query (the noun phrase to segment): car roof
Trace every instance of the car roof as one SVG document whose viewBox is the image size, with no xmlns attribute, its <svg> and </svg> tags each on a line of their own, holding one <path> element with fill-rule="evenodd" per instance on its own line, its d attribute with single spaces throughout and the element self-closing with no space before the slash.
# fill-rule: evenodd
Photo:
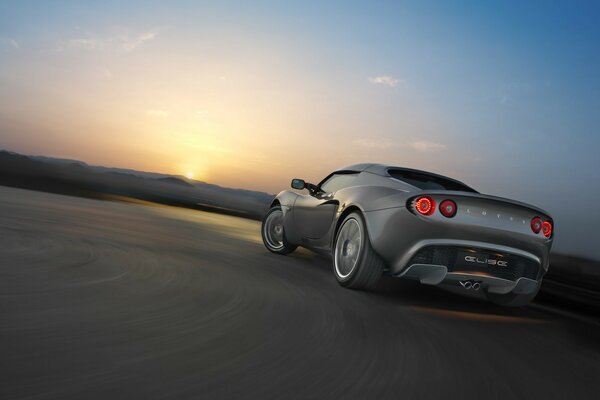
<svg viewBox="0 0 600 400">
<path fill-rule="evenodd" d="M 380 164 L 370 163 L 360 163 L 358 164 L 353 164 L 337 170 L 338 171 L 352 171 L 361 172 L 366 170 L 372 167 L 380 166 L 384 166 Z"/>
<path fill-rule="evenodd" d="M 339 171 L 345 171 L 368 172 L 376 175 L 390 177 L 389 170 L 396 170 L 410 172 L 420 173 L 429 175 L 435 177 L 446 179 L 460 184 L 468 188 L 471 188 L 462 182 L 452 178 L 442 175 L 422 170 L 390 165 L 374 163 L 361 163 L 357 164 L 350 165 L 338 170 Z"/>
<path fill-rule="evenodd" d="M 388 176 L 387 169 L 399 169 L 408 170 L 408 168 L 394 166 L 382 164 L 374 163 L 359 163 L 357 164 L 353 164 L 337 170 L 338 171 L 352 171 L 361 172 L 366 171 L 378 175 L 384 176 Z M 420 171 L 418 172 L 429 173 L 425 171 Z M 412 171 L 418 171 L 417 169 Z"/>
<path fill-rule="evenodd" d="M 335 172 L 349 171 L 362 172 L 364 171 L 383 176 L 389 176 L 388 170 L 392 169 L 405 171 L 416 172 L 449 179 L 453 180 L 455 179 L 438 174 L 427 171 L 422 170 L 390 165 L 373 163 L 359 163 L 357 164 L 353 164 L 337 170 Z"/>
</svg>

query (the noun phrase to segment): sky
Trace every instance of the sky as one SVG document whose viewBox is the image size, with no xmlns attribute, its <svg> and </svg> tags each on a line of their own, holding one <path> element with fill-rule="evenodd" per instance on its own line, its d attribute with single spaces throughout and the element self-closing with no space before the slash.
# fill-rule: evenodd
<svg viewBox="0 0 600 400">
<path fill-rule="evenodd" d="M 549 210 L 556 220 L 556 250 L 600 259 L 596 246 L 600 241 L 600 207 L 595 204 L 600 197 L 600 31 L 598 2 L 499 1 L 287 2 L 174 1 L 166 2 L 85 1 L 0 1 L 0 148 L 21 153 L 78 159 L 92 164 L 182 175 L 220 185 L 276 193 L 289 187 L 290 178 L 297 177 L 316 182 L 333 170 L 358 162 L 377 162 L 423 169 L 457 178 L 484 193 L 519 199 Z"/>
</svg>

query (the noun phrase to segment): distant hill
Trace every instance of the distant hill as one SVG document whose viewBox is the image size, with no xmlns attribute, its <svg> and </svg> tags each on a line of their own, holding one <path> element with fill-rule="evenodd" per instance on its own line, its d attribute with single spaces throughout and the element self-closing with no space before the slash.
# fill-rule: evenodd
<svg viewBox="0 0 600 400">
<path fill-rule="evenodd" d="M 194 187 L 195 186 L 187 182 L 182 179 L 174 177 L 165 177 L 163 178 L 158 178 L 157 180 L 162 182 L 190 187 Z"/>
<path fill-rule="evenodd" d="M 7 151 L 0 150 L 0 185 L 72 195 L 96 198 L 102 198 L 104 194 L 128 197 L 159 203 L 229 213 L 260 220 L 274 196 L 268 193 L 239 189 L 225 188 L 204 182 L 194 181 L 178 176 L 116 168 L 89 165 L 78 160 L 58 159 L 41 156 L 27 156 Z"/>
<path fill-rule="evenodd" d="M 64 164 L 73 165 L 77 165 L 92 169 L 98 172 L 110 172 L 129 175 L 132 175 L 145 178 L 151 178 L 155 179 L 163 177 L 171 177 L 172 175 L 150 172 L 140 171 L 129 169 L 110 167 L 89 165 L 86 163 L 78 160 L 57 158 L 42 156 L 25 156 L 33 160 L 51 164 L 66 165 Z M 6 151 L 11 154 L 17 154 L 13 153 Z"/>
</svg>

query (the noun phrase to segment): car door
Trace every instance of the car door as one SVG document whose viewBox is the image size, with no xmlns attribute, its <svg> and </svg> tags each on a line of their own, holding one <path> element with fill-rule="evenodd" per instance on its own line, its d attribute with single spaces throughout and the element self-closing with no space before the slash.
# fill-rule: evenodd
<svg viewBox="0 0 600 400">
<path fill-rule="evenodd" d="M 343 187 L 349 186 L 352 180 L 356 177 L 356 173 L 348 172 L 338 172 L 327 177 L 319 186 L 322 192 L 301 196 L 297 199 L 294 205 L 294 222 L 299 231 L 302 238 L 313 240 L 320 239 L 328 233 L 332 223 L 339 204 L 335 197 L 335 192 Z"/>
</svg>

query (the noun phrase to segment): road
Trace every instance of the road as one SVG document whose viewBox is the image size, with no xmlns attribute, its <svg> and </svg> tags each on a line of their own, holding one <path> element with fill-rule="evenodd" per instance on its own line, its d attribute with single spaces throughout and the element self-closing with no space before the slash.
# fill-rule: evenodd
<svg viewBox="0 0 600 400">
<path fill-rule="evenodd" d="M 288 256 L 269 254 L 261 244 L 257 221 L 184 209 L 85 199 L 0 187 L 0 399 L 190 399 L 310 399 L 314 398 L 417 399 L 598 398 L 600 391 L 600 328 L 533 308 L 507 309 L 407 281 L 385 278 L 377 292 L 351 291 L 338 286 L 331 272 L 329 259 L 302 249 Z"/>
</svg>

